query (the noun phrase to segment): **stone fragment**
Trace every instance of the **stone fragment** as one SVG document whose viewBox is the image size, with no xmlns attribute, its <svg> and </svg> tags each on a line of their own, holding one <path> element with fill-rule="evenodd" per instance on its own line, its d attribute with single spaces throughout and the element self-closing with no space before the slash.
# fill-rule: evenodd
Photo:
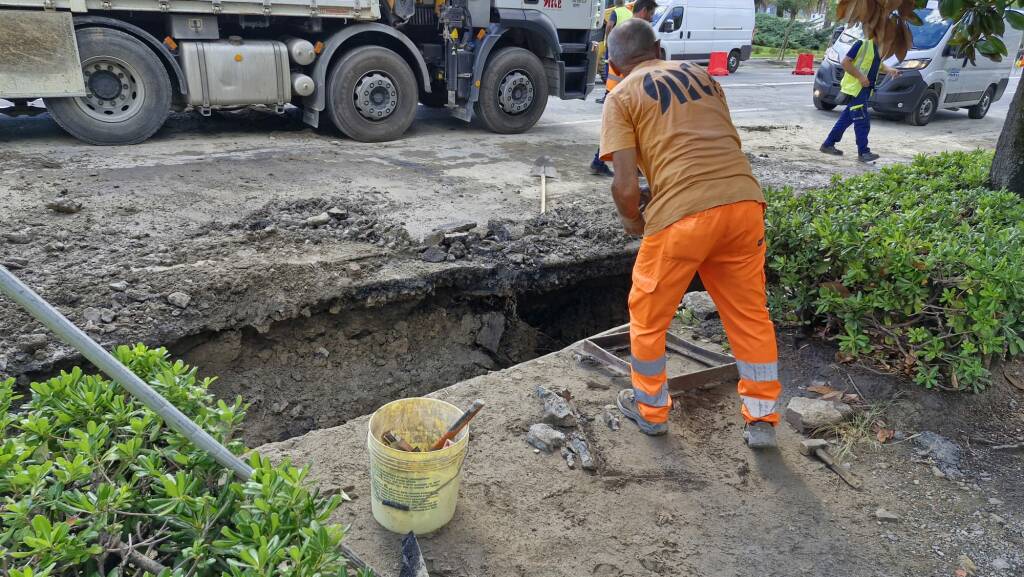
<svg viewBox="0 0 1024 577">
<path fill-rule="evenodd" d="M 31 237 L 28 233 L 24 232 L 13 232 L 9 233 L 4 233 L 3 237 L 8 243 L 13 244 L 29 244 L 31 241 Z"/>
<path fill-rule="evenodd" d="M 184 309 L 188 307 L 191 301 L 190 295 L 179 291 L 168 294 L 167 299 L 168 303 L 180 309 Z"/>
<path fill-rule="evenodd" d="M 28 259 L 20 257 L 14 257 L 12 256 L 0 261 L 0 265 L 4 266 L 10 270 L 16 270 L 25 268 L 29 263 Z"/>
<path fill-rule="evenodd" d="M 564 458 L 569 469 L 575 469 L 576 463 L 576 457 L 574 453 L 566 447 L 561 448 L 561 454 L 563 458 Z"/>
<path fill-rule="evenodd" d="M 578 433 L 572 433 L 568 441 L 568 448 L 575 454 L 579 461 L 581 467 L 585 470 L 591 471 L 595 469 L 596 465 L 592 455 L 589 450 L 589 447 L 584 437 Z"/>
<path fill-rule="evenodd" d="M 543 423 L 539 423 L 531 426 L 527 435 L 527 442 L 532 446 L 539 450 L 549 453 L 558 448 L 562 447 L 565 442 L 565 435 L 561 432 L 556 430 L 549 425 Z"/>
<path fill-rule="evenodd" d="M 460 259 L 465 257 L 467 253 L 465 245 L 461 242 L 456 242 L 451 244 L 448 251 L 448 254 L 455 257 L 456 259 Z"/>
<path fill-rule="evenodd" d="M 82 210 L 83 206 L 80 202 L 64 197 L 59 197 L 50 201 L 45 204 L 46 208 L 58 213 L 65 214 L 74 214 Z"/>
<path fill-rule="evenodd" d="M 84 319 L 89 322 L 96 323 L 100 323 L 102 314 L 100 309 L 89 307 L 84 309 L 82 314 Z"/>
<path fill-rule="evenodd" d="M 964 477 L 960 469 L 961 451 L 959 445 L 947 438 L 934 432 L 924 430 L 913 439 L 918 446 L 920 455 L 929 457 L 934 461 L 935 465 L 947 478 L 955 480 Z"/>
<path fill-rule="evenodd" d="M 1003 557 L 998 557 L 991 562 L 992 568 L 997 571 L 1005 571 L 1011 568 L 1010 563 Z"/>
<path fill-rule="evenodd" d="M 437 263 L 444 262 L 447 258 L 448 254 L 443 250 L 435 246 L 431 246 L 421 253 L 420 258 L 426 262 Z"/>
<path fill-rule="evenodd" d="M 899 516 L 881 507 L 879 507 L 874 513 L 874 517 L 878 520 L 882 522 L 899 522 Z"/>
<path fill-rule="evenodd" d="M 619 410 L 613 405 L 605 405 L 602 416 L 605 423 L 611 431 L 618 431 L 621 427 L 621 420 L 619 417 Z"/>
<path fill-rule="evenodd" d="M 21 350 L 28 353 L 32 353 L 46 346 L 48 339 L 47 335 L 40 333 L 33 333 L 25 336 L 19 344 Z"/>
<path fill-rule="evenodd" d="M 496 312 L 491 312 L 483 315 L 482 326 L 476 337 L 476 343 L 490 352 L 495 354 L 498 352 L 500 343 L 505 330 L 505 324 L 506 320 L 503 314 Z"/>
<path fill-rule="evenodd" d="M 699 292 L 691 292 L 684 295 L 682 302 L 684 308 L 692 314 L 697 319 L 701 321 L 718 317 L 718 312 L 716 306 L 708 293 L 703 291 Z"/>
<path fill-rule="evenodd" d="M 128 287 L 128 282 L 121 280 L 123 281 L 117 281 L 109 284 L 109 287 L 113 290 L 118 292 L 122 292 L 126 291 Z"/>
<path fill-rule="evenodd" d="M 337 207 L 332 207 L 325 212 L 332 218 L 339 220 L 344 220 L 348 218 L 349 214 L 347 210 L 341 209 Z"/>
<path fill-rule="evenodd" d="M 801 432 L 839 423 L 852 414 L 853 410 L 850 406 L 844 403 L 803 397 L 793 397 L 786 408 L 785 419 L 795 428 Z"/>
<path fill-rule="evenodd" d="M 434 230 L 447 234 L 463 232 L 468 232 L 477 226 L 476 221 L 463 220 L 446 223 L 435 228 Z"/>
<path fill-rule="evenodd" d="M 326 212 L 321 213 L 310 217 L 305 220 L 305 225 L 312 227 L 316 227 L 328 224 L 331 220 L 331 216 Z"/>
<path fill-rule="evenodd" d="M 564 427 L 573 427 L 577 425 L 577 420 L 576 416 L 568 402 L 564 398 L 542 386 L 538 385 L 535 390 L 536 395 L 544 402 L 544 415 L 542 420 L 546 423 L 557 426 Z"/>
</svg>

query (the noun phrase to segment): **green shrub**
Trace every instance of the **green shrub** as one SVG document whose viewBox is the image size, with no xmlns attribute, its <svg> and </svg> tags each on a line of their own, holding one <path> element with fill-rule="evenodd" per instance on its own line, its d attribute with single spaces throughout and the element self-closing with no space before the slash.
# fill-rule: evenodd
<svg viewBox="0 0 1024 577">
<path fill-rule="evenodd" d="M 869 357 L 891 369 L 906 373 L 922 386 L 977 391 L 987 385 L 991 360 L 1019 354 L 1024 347 L 1024 268 L 1024 200 L 1013 193 L 984 189 L 992 154 L 983 151 L 917 157 L 912 164 L 889 166 L 876 173 L 835 181 L 831 187 L 798 195 L 788 190 L 770 190 L 768 215 L 770 300 L 776 316 L 818 324 L 824 335 L 837 338 L 841 353 L 849 358 Z"/>
<path fill-rule="evenodd" d="M 0 558 L 9 577 L 143 575 L 256 577 L 270 575 L 300 577 L 347 575 L 346 560 L 338 550 L 345 530 L 326 521 L 346 496 L 324 498 L 302 486 L 307 471 L 284 464 L 277 467 L 254 453 L 249 460 L 255 471 L 248 481 L 240 482 L 119 387 L 97 375 L 86 375 L 77 368 L 46 381 L 31 383 L 31 398 L 21 412 L 11 412 L 15 396 L 13 379 L 0 382 L 0 429 L 4 435 L 0 455 L 0 520 Z M 238 455 L 246 449 L 233 437 L 245 414 L 240 399 L 231 404 L 216 400 L 207 392 L 211 379 L 196 382 L 196 370 L 169 360 L 165 349 L 118 347 L 116 356 L 193 420 Z"/>
<path fill-rule="evenodd" d="M 789 18 L 780 18 L 772 14 L 757 13 L 756 18 L 756 28 L 753 43 L 757 45 L 781 48 L 789 22 Z M 804 22 L 794 21 L 789 40 L 789 48 L 813 50 L 821 50 L 827 48 L 831 34 L 831 30 L 813 30 Z"/>
</svg>

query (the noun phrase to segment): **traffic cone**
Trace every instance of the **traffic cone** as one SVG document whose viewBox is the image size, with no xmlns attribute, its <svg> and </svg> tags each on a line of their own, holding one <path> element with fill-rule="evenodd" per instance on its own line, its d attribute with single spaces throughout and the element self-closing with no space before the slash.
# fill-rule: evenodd
<svg viewBox="0 0 1024 577">
<path fill-rule="evenodd" d="M 710 55 L 710 59 L 708 67 L 708 73 L 712 76 L 729 76 L 728 65 L 728 56 L 726 52 L 712 52 Z"/>
<path fill-rule="evenodd" d="M 814 56 L 810 53 L 800 53 L 798 56 L 795 68 L 791 73 L 795 75 L 815 75 L 814 66 Z"/>
</svg>

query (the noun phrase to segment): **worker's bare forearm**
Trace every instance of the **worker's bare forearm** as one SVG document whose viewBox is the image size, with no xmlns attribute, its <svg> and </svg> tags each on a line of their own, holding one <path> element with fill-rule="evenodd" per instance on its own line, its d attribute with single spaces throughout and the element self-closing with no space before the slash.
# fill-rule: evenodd
<svg viewBox="0 0 1024 577">
<path fill-rule="evenodd" d="M 638 181 L 635 176 L 631 180 L 627 178 L 620 179 L 626 182 L 621 182 L 617 175 L 612 183 L 612 193 L 618 212 L 623 219 L 628 220 L 636 220 L 641 218 L 641 214 L 639 208 L 641 193 Z"/>
</svg>

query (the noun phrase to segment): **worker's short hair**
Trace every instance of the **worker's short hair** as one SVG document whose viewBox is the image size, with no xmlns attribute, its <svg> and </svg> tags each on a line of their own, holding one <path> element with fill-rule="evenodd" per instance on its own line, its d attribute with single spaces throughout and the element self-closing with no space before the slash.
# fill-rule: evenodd
<svg viewBox="0 0 1024 577">
<path fill-rule="evenodd" d="M 648 55 L 657 42 L 656 36 L 653 29 L 649 23 L 641 19 L 634 18 L 617 25 L 611 32 L 608 41 L 609 60 L 620 66 L 629 64 Z"/>
<path fill-rule="evenodd" d="M 634 5 L 633 10 L 634 14 L 638 12 L 645 11 L 649 11 L 653 13 L 657 8 L 657 4 L 656 0 L 638 0 Z"/>
</svg>

